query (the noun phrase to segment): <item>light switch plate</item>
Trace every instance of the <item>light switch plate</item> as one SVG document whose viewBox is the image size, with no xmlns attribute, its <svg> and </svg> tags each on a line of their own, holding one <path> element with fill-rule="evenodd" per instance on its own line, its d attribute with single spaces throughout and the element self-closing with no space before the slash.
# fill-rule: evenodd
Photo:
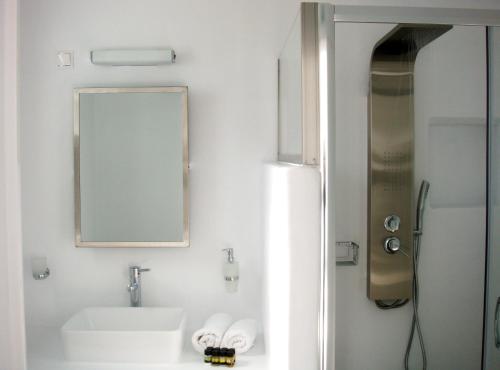
<svg viewBox="0 0 500 370">
<path fill-rule="evenodd" d="M 60 67 L 72 67 L 74 59 L 73 55 L 73 51 L 59 51 L 57 54 L 57 66 Z"/>
</svg>

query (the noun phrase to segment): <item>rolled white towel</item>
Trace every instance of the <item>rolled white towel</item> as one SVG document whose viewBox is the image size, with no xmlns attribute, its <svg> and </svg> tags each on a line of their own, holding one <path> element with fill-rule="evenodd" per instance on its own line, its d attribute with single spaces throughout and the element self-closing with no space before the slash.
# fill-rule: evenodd
<svg viewBox="0 0 500 370">
<path fill-rule="evenodd" d="M 207 347 L 220 347 L 222 339 L 224 334 L 230 326 L 232 322 L 232 317 L 225 313 L 216 313 L 207 319 L 202 328 L 193 333 L 192 342 L 193 346 L 198 352 L 203 353 Z"/>
<path fill-rule="evenodd" d="M 232 325 L 227 330 L 223 337 L 221 345 L 223 347 L 230 348 L 234 348 L 236 353 L 239 354 L 247 352 L 254 345 L 256 337 L 257 331 L 257 322 L 252 319 L 244 319 L 236 322 Z"/>
</svg>

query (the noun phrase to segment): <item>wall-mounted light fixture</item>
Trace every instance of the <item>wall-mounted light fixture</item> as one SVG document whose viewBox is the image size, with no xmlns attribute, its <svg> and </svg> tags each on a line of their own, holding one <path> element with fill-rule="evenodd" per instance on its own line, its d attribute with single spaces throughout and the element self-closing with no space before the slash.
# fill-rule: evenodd
<svg viewBox="0 0 500 370">
<path fill-rule="evenodd" d="M 90 54 L 91 62 L 96 65 L 119 66 L 150 66 L 163 65 L 175 63 L 176 55 L 174 49 L 106 49 L 104 50 L 92 50 Z"/>
</svg>

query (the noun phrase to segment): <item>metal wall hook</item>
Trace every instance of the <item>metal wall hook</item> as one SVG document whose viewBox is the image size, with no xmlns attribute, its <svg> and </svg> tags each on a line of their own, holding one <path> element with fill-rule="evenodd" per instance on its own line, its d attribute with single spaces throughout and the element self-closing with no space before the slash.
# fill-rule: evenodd
<svg viewBox="0 0 500 370">
<path fill-rule="evenodd" d="M 35 280 L 43 280 L 49 277 L 50 275 L 50 270 L 47 263 L 47 258 L 43 256 L 39 257 L 32 257 L 31 260 L 31 265 L 32 275 Z"/>
<path fill-rule="evenodd" d="M 47 267 L 44 271 L 40 273 L 34 272 L 33 273 L 33 278 L 36 280 L 42 280 L 47 279 L 50 275 L 50 269 Z"/>
</svg>

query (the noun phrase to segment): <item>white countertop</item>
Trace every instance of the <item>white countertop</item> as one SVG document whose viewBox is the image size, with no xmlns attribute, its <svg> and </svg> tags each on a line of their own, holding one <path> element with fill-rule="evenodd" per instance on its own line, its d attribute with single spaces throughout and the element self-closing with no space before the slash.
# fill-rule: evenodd
<svg viewBox="0 0 500 370">
<path fill-rule="evenodd" d="M 190 345 L 186 344 L 181 360 L 176 364 L 167 365 L 133 364 L 113 363 L 109 364 L 83 363 L 69 362 L 65 361 L 61 339 L 59 332 L 59 328 L 53 327 L 30 327 L 27 329 L 28 363 L 28 370 L 142 370 L 206 370 L 211 367 L 204 364 L 202 356 L 193 350 Z M 240 368 L 248 370 L 267 370 L 267 362 L 262 343 L 262 338 L 259 338 L 254 348 L 245 355 L 237 355 L 235 368 Z M 225 367 L 216 367 L 221 370 Z"/>
</svg>

